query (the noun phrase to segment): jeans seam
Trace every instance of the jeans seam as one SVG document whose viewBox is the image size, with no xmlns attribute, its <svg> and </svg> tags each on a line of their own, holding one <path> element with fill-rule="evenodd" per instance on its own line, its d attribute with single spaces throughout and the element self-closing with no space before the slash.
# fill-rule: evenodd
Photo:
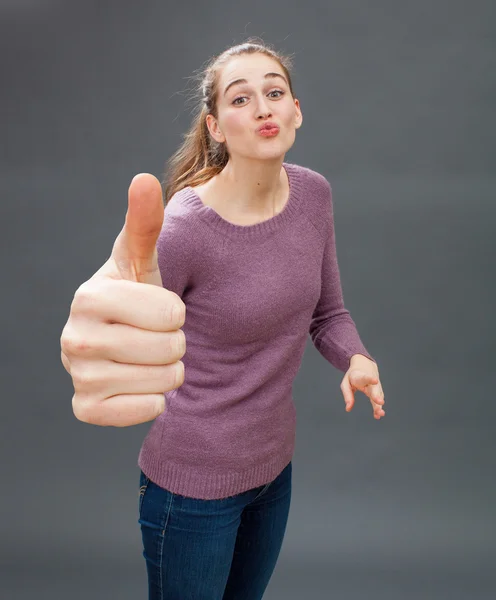
<svg viewBox="0 0 496 600">
<path fill-rule="evenodd" d="M 159 551 L 159 562 L 158 560 L 159 568 L 160 592 L 161 600 L 163 600 L 163 588 L 164 590 L 163 581 L 163 568 L 162 563 L 163 551 L 165 539 L 165 533 L 167 526 L 174 496 L 174 495 L 171 491 L 170 495 L 170 499 L 165 520 L 164 527 L 162 531 L 161 541 Z"/>
</svg>

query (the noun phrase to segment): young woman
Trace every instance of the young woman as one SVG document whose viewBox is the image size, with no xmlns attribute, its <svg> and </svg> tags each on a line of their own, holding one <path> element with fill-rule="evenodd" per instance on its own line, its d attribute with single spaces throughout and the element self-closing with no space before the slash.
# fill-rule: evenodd
<svg viewBox="0 0 496 600">
<path fill-rule="evenodd" d="M 296 418 L 291 386 L 300 366 L 308 334 L 321 354 L 345 375 L 340 386 L 349 412 L 357 389 L 369 396 L 376 420 L 384 416 L 384 399 L 376 362 L 364 347 L 348 310 L 344 306 L 336 253 L 331 188 L 325 177 L 308 168 L 283 161 L 302 122 L 302 112 L 292 86 L 289 60 L 264 44 L 252 40 L 228 49 L 212 60 L 203 73 L 199 110 L 184 143 L 171 159 L 167 173 L 166 208 L 160 208 L 153 182 L 142 175 L 132 181 L 126 227 L 116 242 L 111 259 L 90 282 L 75 306 L 94 316 L 99 311 L 114 326 L 124 322 L 135 327 L 114 329 L 119 340 L 93 345 L 125 364 L 126 388 L 118 388 L 116 372 L 111 395 L 108 386 L 88 410 L 88 374 L 75 383 L 74 411 L 77 417 L 92 423 L 126 425 L 153 419 L 137 460 L 140 467 L 139 514 L 150 599 L 187 600 L 261 600 L 279 557 L 289 513 Z M 157 311 L 158 291 L 169 294 L 162 310 L 162 324 L 174 300 L 180 299 L 186 310 L 180 324 L 151 325 L 152 311 Z M 82 364 L 80 345 L 68 342 L 71 333 L 83 330 L 72 310 L 62 357 L 67 370 Z M 118 304 L 117 279 L 161 284 L 165 288 L 121 286 Z M 136 267 L 156 242 L 155 267 Z M 155 270 L 154 281 L 137 277 L 137 271 Z M 176 383 L 171 383 L 171 367 L 184 366 Z M 162 408 L 152 408 L 152 398 L 162 397 Z M 169 344 L 173 338 L 179 342 L 175 356 Z M 147 376 L 133 363 L 148 364 Z M 153 196 L 156 200 L 138 201 L 139 194 Z M 139 403 L 133 393 L 147 394 Z M 122 300 L 124 291 L 129 294 L 129 303 Z M 160 371 L 162 388 L 156 383 Z"/>
</svg>

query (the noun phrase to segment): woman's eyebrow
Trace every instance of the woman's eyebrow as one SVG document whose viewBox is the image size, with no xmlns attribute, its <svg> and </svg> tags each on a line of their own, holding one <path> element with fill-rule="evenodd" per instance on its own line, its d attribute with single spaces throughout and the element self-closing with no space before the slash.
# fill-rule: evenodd
<svg viewBox="0 0 496 600">
<path fill-rule="evenodd" d="M 247 80 L 243 78 L 240 78 L 233 81 L 228 84 L 224 91 L 224 96 L 226 95 L 229 89 L 233 86 L 237 84 L 244 83 L 248 83 Z M 272 72 L 270 72 L 265 74 L 264 79 L 274 78 L 278 77 L 283 79 L 286 83 L 287 85 L 287 81 L 286 78 L 282 75 L 278 73 Z"/>
</svg>

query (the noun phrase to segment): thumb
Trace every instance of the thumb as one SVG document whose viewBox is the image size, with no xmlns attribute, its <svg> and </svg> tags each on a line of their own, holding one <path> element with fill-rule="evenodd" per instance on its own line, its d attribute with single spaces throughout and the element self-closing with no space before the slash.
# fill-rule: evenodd
<svg viewBox="0 0 496 600">
<path fill-rule="evenodd" d="M 164 208 L 161 185 L 157 178 L 150 174 L 143 173 L 135 176 L 131 182 L 128 192 L 128 209 L 126 214 L 124 226 L 115 241 L 111 257 L 114 262 L 121 277 L 125 279 L 137 282 L 154 284 L 163 287 L 158 264 L 156 245 L 164 220 Z"/>
</svg>

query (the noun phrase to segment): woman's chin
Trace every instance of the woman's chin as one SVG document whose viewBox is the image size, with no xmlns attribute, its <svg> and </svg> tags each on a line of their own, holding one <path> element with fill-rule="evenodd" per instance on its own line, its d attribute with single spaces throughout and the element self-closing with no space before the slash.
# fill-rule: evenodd
<svg viewBox="0 0 496 600">
<path fill-rule="evenodd" d="M 265 145 L 260 143 L 256 149 L 254 147 L 252 157 L 254 158 L 267 159 L 276 159 L 284 156 L 289 149 L 291 148 L 292 144 L 288 146 L 287 144 L 275 143 L 265 143 Z"/>
</svg>

